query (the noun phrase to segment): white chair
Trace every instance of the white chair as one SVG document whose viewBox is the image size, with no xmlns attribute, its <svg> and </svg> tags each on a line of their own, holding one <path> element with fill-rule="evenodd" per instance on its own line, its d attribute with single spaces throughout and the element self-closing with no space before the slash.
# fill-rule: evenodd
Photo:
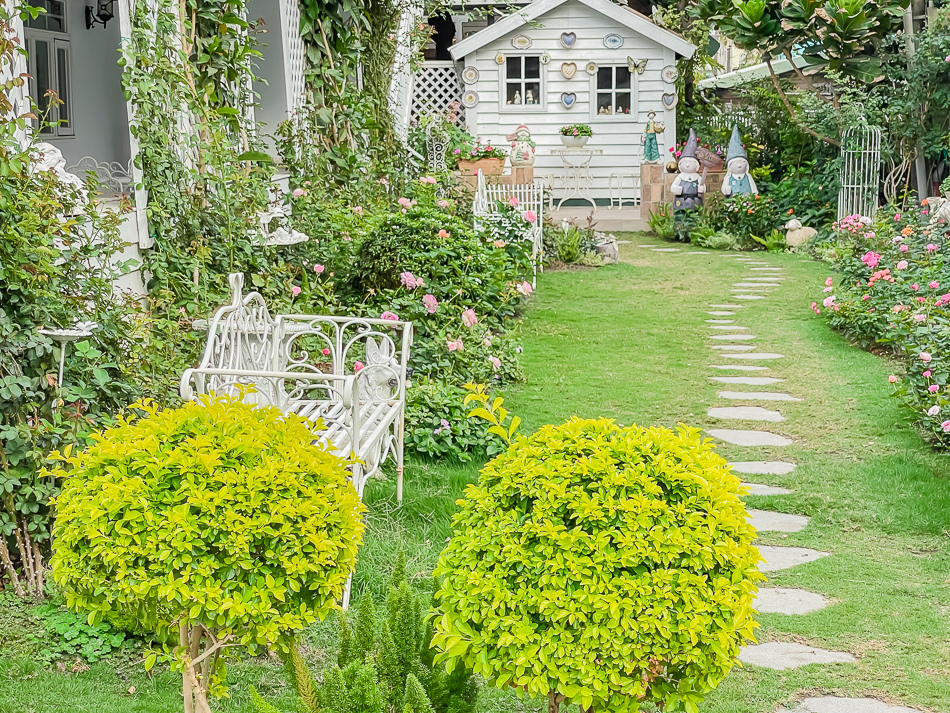
<svg viewBox="0 0 950 713">
<path fill-rule="evenodd" d="M 623 192 L 625 180 L 629 179 L 633 195 L 629 200 L 629 205 L 637 205 L 640 201 L 639 195 L 640 185 L 640 175 L 639 170 L 635 171 L 629 171 L 613 172 L 609 174 L 608 186 L 610 201 L 609 209 L 622 209 L 624 202 Z"/>
</svg>

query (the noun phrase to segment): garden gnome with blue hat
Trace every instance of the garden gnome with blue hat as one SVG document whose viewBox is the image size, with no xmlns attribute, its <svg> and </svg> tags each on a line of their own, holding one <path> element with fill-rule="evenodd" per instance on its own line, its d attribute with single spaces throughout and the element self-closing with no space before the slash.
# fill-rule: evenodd
<svg viewBox="0 0 950 713">
<path fill-rule="evenodd" d="M 756 184 L 749 172 L 749 164 L 747 154 L 743 145 L 738 127 L 734 124 L 727 154 L 726 165 L 726 175 L 722 183 L 721 192 L 726 196 L 731 196 L 758 193 Z"/>
<path fill-rule="evenodd" d="M 698 140 L 694 130 L 690 129 L 688 141 L 677 159 L 677 164 L 679 172 L 671 185 L 671 192 L 675 197 L 673 201 L 673 212 L 690 211 L 702 207 L 703 201 L 703 194 L 706 188 L 704 178 L 699 174 L 700 163 L 697 157 Z"/>
</svg>

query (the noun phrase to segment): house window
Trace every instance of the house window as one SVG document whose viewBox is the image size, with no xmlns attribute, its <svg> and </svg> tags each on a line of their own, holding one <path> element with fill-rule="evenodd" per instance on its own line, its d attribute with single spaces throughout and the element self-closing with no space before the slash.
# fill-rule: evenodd
<svg viewBox="0 0 950 713">
<path fill-rule="evenodd" d="M 72 111 L 71 74 L 71 50 L 66 21 L 66 4 L 60 0 L 32 0 L 31 4 L 44 10 L 35 18 L 28 18 L 25 23 L 25 37 L 28 56 L 28 68 L 30 93 L 40 118 L 49 123 L 40 130 L 44 135 L 55 137 L 74 136 Z M 49 91 L 54 91 L 63 103 L 52 108 L 50 104 Z"/>
<path fill-rule="evenodd" d="M 504 72 L 504 89 L 505 105 L 513 107 L 517 105 L 523 110 L 527 105 L 542 109 L 542 91 L 541 64 L 539 56 L 508 56 L 505 61 Z"/>
<path fill-rule="evenodd" d="M 608 116 L 629 115 L 633 110 L 633 79 L 629 66 L 600 66 L 597 71 L 595 79 L 595 92 L 596 96 L 595 111 L 597 116 Z"/>
</svg>

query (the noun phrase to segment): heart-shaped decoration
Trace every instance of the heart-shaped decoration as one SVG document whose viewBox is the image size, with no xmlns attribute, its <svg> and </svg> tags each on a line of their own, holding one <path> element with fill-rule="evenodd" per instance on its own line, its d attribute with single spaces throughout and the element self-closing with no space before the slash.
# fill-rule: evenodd
<svg viewBox="0 0 950 713">
<path fill-rule="evenodd" d="M 572 62 L 565 62 L 561 64 L 560 70 L 563 76 L 567 79 L 571 79 L 575 76 L 577 71 L 577 67 L 576 63 Z"/>
<path fill-rule="evenodd" d="M 560 99 L 563 106 L 568 109 L 572 108 L 576 104 L 577 98 L 576 94 L 573 92 L 562 92 Z"/>
<path fill-rule="evenodd" d="M 565 32 L 560 35 L 560 41 L 563 47 L 570 49 L 576 45 L 577 37 L 576 33 L 572 32 Z"/>
<path fill-rule="evenodd" d="M 662 102 L 665 109 L 670 110 L 674 109 L 678 102 L 678 93 L 664 93 L 662 96 Z"/>
</svg>

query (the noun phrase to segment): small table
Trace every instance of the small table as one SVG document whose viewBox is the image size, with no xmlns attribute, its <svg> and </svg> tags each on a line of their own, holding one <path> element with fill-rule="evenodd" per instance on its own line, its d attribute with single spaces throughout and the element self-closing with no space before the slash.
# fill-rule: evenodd
<svg viewBox="0 0 950 713">
<path fill-rule="evenodd" d="M 589 170 L 592 157 L 604 154 L 602 149 L 574 148 L 570 149 L 559 149 L 551 151 L 552 155 L 559 156 L 564 164 L 564 177 L 565 193 L 558 203 L 558 211 L 565 200 L 576 196 L 590 202 L 592 206 L 596 208 L 596 203 L 591 193 L 591 188 L 593 180 Z"/>
</svg>

